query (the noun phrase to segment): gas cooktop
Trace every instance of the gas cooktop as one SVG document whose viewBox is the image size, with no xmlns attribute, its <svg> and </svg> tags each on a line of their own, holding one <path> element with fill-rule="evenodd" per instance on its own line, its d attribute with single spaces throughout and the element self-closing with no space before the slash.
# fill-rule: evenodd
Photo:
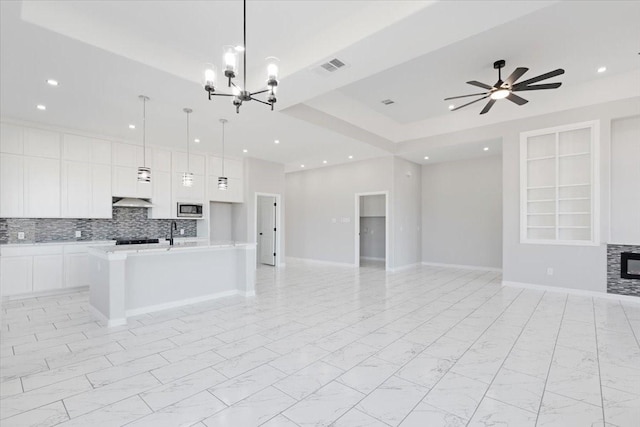
<svg viewBox="0 0 640 427">
<path fill-rule="evenodd" d="M 116 245 L 124 245 L 143 244 L 155 244 L 159 243 L 159 239 L 120 239 L 116 240 Z"/>
</svg>

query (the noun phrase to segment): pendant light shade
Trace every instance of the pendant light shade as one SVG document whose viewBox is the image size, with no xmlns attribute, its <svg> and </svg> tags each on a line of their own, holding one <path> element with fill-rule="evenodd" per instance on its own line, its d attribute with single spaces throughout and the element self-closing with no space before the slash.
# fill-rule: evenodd
<svg viewBox="0 0 640 427">
<path fill-rule="evenodd" d="M 146 102 L 150 99 L 144 95 L 139 95 L 139 99 L 142 100 L 143 106 L 143 166 L 138 167 L 137 177 L 137 181 L 141 183 L 151 183 L 151 169 L 146 166 Z"/>
<path fill-rule="evenodd" d="M 225 119 L 219 119 L 222 124 L 222 175 L 218 177 L 218 189 L 224 191 L 228 190 L 228 180 L 224 172 L 224 164 L 225 158 L 224 160 L 225 138 L 225 125 L 228 121 Z"/>
<path fill-rule="evenodd" d="M 193 110 L 189 108 L 184 108 L 183 110 L 186 114 L 187 119 L 186 128 L 186 134 L 187 156 L 187 171 L 183 173 L 182 178 L 182 185 L 185 187 L 192 187 L 194 180 L 193 173 L 190 173 L 190 152 L 189 148 L 190 144 L 189 132 L 190 128 L 189 123 L 189 116 Z"/>
</svg>

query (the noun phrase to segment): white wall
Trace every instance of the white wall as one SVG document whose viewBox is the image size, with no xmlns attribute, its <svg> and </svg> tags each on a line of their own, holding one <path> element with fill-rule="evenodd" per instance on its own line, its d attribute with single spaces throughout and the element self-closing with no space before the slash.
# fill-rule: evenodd
<svg viewBox="0 0 640 427">
<path fill-rule="evenodd" d="M 421 261 L 421 169 L 420 165 L 394 156 L 393 167 L 393 188 L 391 196 L 392 204 L 391 226 L 392 230 L 390 234 L 392 253 L 390 263 L 393 269 L 422 262 Z"/>
<path fill-rule="evenodd" d="M 423 262 L 477 266 L 502 269 L 502 156 L 488 156 L 486 157 L 422 166 L 422 258 Z"/>
<path fill-rule="evenodd" d="M 233 223 L 234 221 L 232 213 L 232 203 L 210 202 L 209 206 L 210 228 L 210 239 L 214 241 L 230 241 L 235 240 Z"/>
<path fill-rule="evenodd" d="M 355 231 L 354 227 L 355 203 L 355 194 L 364 192 L 391 191 L 392 187 L 391 181 L 393 162 L 392 156 L 286 174 L 286 204 L 287 256 L 355 265 Z"/>
<path fill-rule="evenodd" d="M 613 121 L 611 128 L 612 139 L 611 154 L 611 243 L 640 245 L 640 115 Z"/>
</svg>

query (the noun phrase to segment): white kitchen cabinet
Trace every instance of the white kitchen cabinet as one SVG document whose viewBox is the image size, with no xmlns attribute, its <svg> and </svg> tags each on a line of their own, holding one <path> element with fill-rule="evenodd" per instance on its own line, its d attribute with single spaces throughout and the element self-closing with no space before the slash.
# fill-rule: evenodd
<svg viewBox="0 0 640 427">
<path fill-rule="evenodd" d="M 60 217 L 61 213 L 60 198 L 61 196 L 60 163 L 59 159 L 55 159 L 40 157 L 28 157 L 24 156 L 24 217 L 47 218 L 51 218 Z"/>
<path fill-rule="evenodd" d="M 152 172 L 158 171 L 161 172 L 171 172 L 172 156 L 171 151 L 154 148 L 153 150 L 147 152 L 148 158 L 151 158 L 151 166 Z"/>
<path fill-rule="evenodd" d="M 148 217 L 154 219 L 168 219 L 176 217 L 176 208 L 172 202 L 172 185 L 171 174 L 170 172 L 154 171 L 152 176 L 153 190 L 152 199 L 153 207 L 148 210 Z"/>
<path fill-rule="evenodd" d="M 152 195 L 152 187 L 155 174 L 153 170 L 151 172 L 151 183 L 142 183 L 137 181 L 137 167 L 133 167 L 113 166 L 112 185 L 112 196 L 119 197 L 150 198 Z"/>
<path fill-rule="evenodd" d="M 244 200 L 244 195 L 243 180 L 235 178 L 228 178 L 228 185 L 227 190 L 218 190 L 218 176 L 208 176 L 208 200 L 211 201 L 223 202 L 242 203 Z"/>
<path fill-rule="evenodd" d="M 70 253 L 64 255 L 64 281 L 63 286 L 69 288 L 88 286 L 90 282 L 88 265 L 89 259 L 85 249 L 85 253 Z"/>
<path fill-rule="evenodd" d="M 82 162 L 63 161 L 62 184 L 62 216 L 70 218 L 110 218 L 112 201 L 111 190 L 111 170 L 108 165 L 94 164 Z"/>
<path fill-rule="evenodd" d="M 172 152 L 172 171 L 175 173 L 179 173 L 181 174 L 188 171 L 196 175 L 205 175 L 205 156 L 197 154 L 189 154 L 189 163 L 187 166 L 187 157 L 186 153 L 180 152 Z"/>
<path fill-rule="evenodd" d="M 0 258 L 0 296 L 7 296 L 27 293 L 32 291 L 32 262 L 33 258 L 30 256 L 16 256 L 8 257 L 3 254 Z"/>
<path fill-rule="evenodd" d="M 63 254 L 56 254 L 54 255 L 39 255 L 33 257 L 33 292 L 39 292 L 63 288 Z"/>
<path fill-rule="evenodd" d="M 130 167 L 135 168 L 142 166 L 144 161 L 143 156 L 143 150 L 141 146 L 119 143 L 112 143 L 112 160 L 114 166 Z M 151 155 L 147 159 L 147 166 L 151 167 Z M 147 154 L 150 154 L 148 149 Z"/>
<path fill-rule="evenodd" d="M 69 160 L 100 164 L 111 164 L 111 143 L 108 141 L 71 134 L 63 134 L 63 160 Z"/>
<path fill-rule="evenodd" d="M 60 159 L 61 153 L 61 133 L 32 128 L 24 128 L 23 133 L 24 151 L 24 155 L 28 156 L 41 157 L 52 159 Z"/>
<path fill-rule="evenodd" d="M 243 162 L 239 160 L 232 159 L 226 158 L 224 161 L 224 177 L 232 178 L 243 179 Z M 222 169 L 223 163 L 221 157 L 213 156 L 208 156 L 207 163 L 208 161 L 208 175 L 222 176 Z"/>
<path fill-rule="evenodd" d="M 182 172 L 178 173 L 172 173 L 173 191 L 173 199 L 175 202 L 190 201 L 201 203 L 203 203 L 205 199 L 205 175 L 194 174 L 193 179 L 193 185 L 190 187 L 183 186 L 182 181 Z"/>
<path fill-rule="evenodd" d="M 20 155 L 24 154 L 23 143 L 23 128 L 21 127 L 2 123 L 0 126 L 0 153 L 18 154 Z"/>
<path fill-rule="evenodd" d="M 0 153 L 0 217 L 20 217 L 24 216 L 24 156 Z"/>
</svg>

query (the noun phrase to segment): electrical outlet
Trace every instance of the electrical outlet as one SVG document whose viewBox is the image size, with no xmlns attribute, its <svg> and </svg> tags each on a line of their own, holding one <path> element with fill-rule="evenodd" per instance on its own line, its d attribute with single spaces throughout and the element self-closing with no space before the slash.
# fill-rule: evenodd
<svg viewBox="0 0 640 427">
<path fill-rule="evenodd" d="M 25 238 L 25 233 L 23 232 L 18 232 L 17 235 L 18 240 L 24 240 Z"/>
<path fill-rule="evenodd" d="M 78 238 L 82 237 L 82 232 L 80 230 L 76 230 L 75 233 L 75 237 Z"/>
<path fill-rule="evenodd" d="M 554 273 L 554 272 L 553 268 L 549 267 L 547 269 L 547 274 L 548 276 L 552 276 Z"/>
<path fill-rule="evenodd" d="M 185 230 L 184 229 L 180 229 L 180 235 L 184 235 L 185 234 Z"/>
</svg>

